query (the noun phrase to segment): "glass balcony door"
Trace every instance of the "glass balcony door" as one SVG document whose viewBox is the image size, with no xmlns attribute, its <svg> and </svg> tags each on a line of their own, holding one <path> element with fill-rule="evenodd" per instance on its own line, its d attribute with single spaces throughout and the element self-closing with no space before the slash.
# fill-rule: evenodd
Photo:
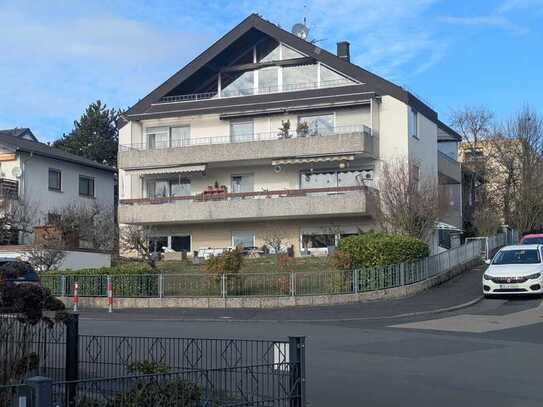
<svg viewBox="0 0 543 407">
<path fill-rule="evenodd" d="M 230 124 L 230 138 L 232 143 L 237 143 L 250 141 L 254 141 L 254 124 L 253 120 L 247 120 L 243 121 L 232 121 Z"/>
</svg>

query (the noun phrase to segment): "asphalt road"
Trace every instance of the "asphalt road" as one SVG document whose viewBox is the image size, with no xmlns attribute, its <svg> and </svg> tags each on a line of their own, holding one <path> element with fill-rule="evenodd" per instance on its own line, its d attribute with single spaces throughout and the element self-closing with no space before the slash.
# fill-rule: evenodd
<svg viewBox="0 0 543 407">
<path fill-rule="evenodd" d="M 422 312 L 435 311 L 476 300 L 480 295 L 480 269 L 465 274 L 433 290 L 404 300 L 378 302 L 337 307 L 319 307 L 299 309 L 260 311 L 151 310 L 143 312 L 83 312 L 81 316 L 81 333 L 96 334 L 152 336 L 218 337 L 282 339 L 290 335 L 305 335 L 307 339 L 307 386 L 309 406 L 494 406 L 543 406 L 542 378 L 543 346 L 543 307 L 540 298 L 507 298 L 479 301 L 468 307 L 448 312 L 417 314 Z"/>
</svg>

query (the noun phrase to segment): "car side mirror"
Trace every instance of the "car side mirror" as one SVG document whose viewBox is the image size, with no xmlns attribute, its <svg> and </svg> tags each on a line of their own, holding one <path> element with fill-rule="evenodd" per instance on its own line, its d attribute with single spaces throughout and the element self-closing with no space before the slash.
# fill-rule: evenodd
<svg viewBox="0 0 543 407">
<path fill-rule="evenodd" d="M 490 265 L 491 263 L 491 259 L 486 259 L 485 262 L 485 264 Z"/>
</svg>

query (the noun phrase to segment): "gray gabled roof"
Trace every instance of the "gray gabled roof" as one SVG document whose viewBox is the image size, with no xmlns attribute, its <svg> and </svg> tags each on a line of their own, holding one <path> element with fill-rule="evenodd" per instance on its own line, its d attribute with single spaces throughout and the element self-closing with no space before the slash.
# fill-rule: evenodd
<svg viewBox="0 0 543 407">
<path fill-rule="evenodd" d="M 28 140 L 11 134 L 7 131 L 0 130 L 0 145 L 4 145 L 16 151 L 31 153 L 45 157 L 55 159 L 102 170 L 110 172 L 117 172 L 116 168 L 99 163 L 48 145 L 37 141 Z"/>
<path fill-rule="evenodd" d="M 12 129 L 8 129 L 0 130 L 0 136 L 6 135 L 8 136 L 12 136 L 20 138 L 22 138 L 25 136 L 29 136 L 32 140 L 37 141 L 37 139 L 29 128 L 14 128 Z"/>
<path fill-rule="evenodd" d="M 194 74 L 245 34 L 254 29 L 259 31 L 289 46 L 362 83 L 366 92 L 373 92 L 378 95 L 390 95 L 416 108 L 420 112 L 432 120 L 437 121 L 437 113 L 415 96 L 403 88 L 389 81 L 337 56 L 263 19 L 258 14 L 252 14 L 217 41 L 205 51 L 129 109 L 124 115 L 128 118 L 139 118 L 151 109 L 153 103 L 157 102 Z M 202 102 L 201 104 L 216 103 L 212 100 Z M 269 95 L 258 97 L 265 101 Z"/>
<path fill-rule="evenodd" d="M 457 132 L 453 129 L 441 121 L 437 119 L 438 133 L 438 142 L 442 142 L 453 141 L 461 142 L 462 140 L 462 136 Z"/>
</svg>

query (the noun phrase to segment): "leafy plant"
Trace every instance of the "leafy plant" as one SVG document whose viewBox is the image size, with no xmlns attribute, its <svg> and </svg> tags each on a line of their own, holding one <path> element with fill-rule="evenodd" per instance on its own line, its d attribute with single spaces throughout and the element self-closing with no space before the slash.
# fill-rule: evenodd
<svg viewBox="0 0 543 407">
<path fill-rule="evenodd" d="M 429 249 L 426 243 L 418 239 L 412 237 L 400 235 L 389 235 L 381 233 L 367 233 L 367 234 L 348 237 L 341 240 L 338 247 L 339 251 L 338 258 L 342 260 L 345 266 L 356 267 L 368 267 L 383 266 L 407 262 L 412 262 L 429 255 Z"/>
<path fill-rule="evenodd" d="M 128 370 L 130 373 L 143 374 L 167 373 L 170 370 L 168 366 L 164 364 L 147 360 L 142 361 L 134 362 L 128 365 Z"/>
<path fill-rule="evenodd" d="M 297 136 L 300 137 L 306 137 L 309 133 L 309 126 L 307 122 L 298 122 L 297 127 Z"/>
<path fill-rule="evenodd" d="M 290 131 L 291 124 L 289 119 L 285 121 L 282 121 L 282 124 L 280 128 L 279 129 L 279 135 L 278 133 L 279 139 L 287 139 L 291 138 Z"/>
</svg>

